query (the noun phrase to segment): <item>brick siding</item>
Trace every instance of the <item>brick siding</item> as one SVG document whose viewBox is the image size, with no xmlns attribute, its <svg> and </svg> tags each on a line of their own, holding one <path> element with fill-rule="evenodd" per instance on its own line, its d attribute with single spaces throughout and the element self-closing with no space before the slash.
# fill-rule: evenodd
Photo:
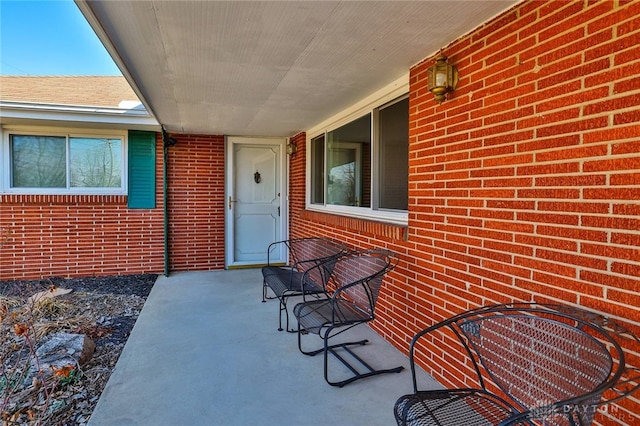
<svg viewBox="0 0 640 426">
<path fill-rule="evenodd" d="M 445 47 L 444 52 L 460 71 L 460 85 L 450 99 L 439 106 L 427 90 L 426 73 L 434 58 L 425 59 L 410 70 L 409 224 L 405 234 L 394 226 L 377 226 L 355 219 L 304 211 L 304 155 L 301 150 L 292 161 L 292 236 L 327 235 L 357 247 L 384 246 L 399 252 L 402 262 L 388 279 L 374 328 L 405 353 L 413 333 L 457 312 L 483 304 L 521 300 L 550 301 L 578 305 L 616 317 L 640 335 L 640 113 L 640 2 L 532 2 L 526 1 Z M 442 353 L 444 342 L 438 342 L 431 356 L 420 358 L 423 365 L 445 386 L 460 386 L 468 381 L 471 373 L 462 363 L 462 356 L 452 349 Z M 640 424 L 640 396 L 636 395 L 597 413 L 597 424 Z M 640 356 L 636 352 L 629 357 L 633 365 L 640 365 Z M 295 136 L 300 148 L 305 135 Z"/>
<path fill-rule="evenodd" d="M 162 140 L 158 133 L 156 161 L 156 209 L 128 209 L 126 196 L 72 195 L 0 195 L 0 280 L 27 279 L 38 279 L 56 276 L 99 276 L 144 273 L 162 273 L 164 269 L 164 237 L 162 164 L 163 158 Z M 170 266 L 172 271 L 224 269 L 224 136 L 173 135 L 179 143 L 169 149 L 168 173 L 169 189 L 169 226 Z"/>
<path fill-rule="evenodd" d="M 157 173 L 156 178 L 156 209 L 128 209 L 126 196 L 81 195 L 0 195 L 0 280 L 29 279 L 40 279 L 50 277 L 99 276 L 162 272 L 164 263 L 162 195 L 162 173 Z M 156 163 L 157 170 L 162 170 L 162 144 L 158 141 Z"/>
<path fill-rule="evenodd" d="M 225 197 L 224 136 L 188 135 L 171 135 L 177 140 L 177 144 L 169 149 L 168 183 L 169 187 L 169 237 L 171 270 L 182 271 L 224 269 L 224 258 L 225 236 L 224 231 Z"/>
</svg>

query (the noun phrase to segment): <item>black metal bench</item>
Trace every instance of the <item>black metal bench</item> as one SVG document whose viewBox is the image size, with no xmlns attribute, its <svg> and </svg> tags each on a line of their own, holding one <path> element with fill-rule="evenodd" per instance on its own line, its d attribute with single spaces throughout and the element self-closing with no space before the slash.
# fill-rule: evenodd
<svg viewBox="0 0 640 426">
<path fill-rule="evenodd" d="M 300 351 L 304 354 L 312 356 L 324 353 L 324 377 L 328 384 L 341 387 L 358 379 L 384 373 L 396 373 L 402 370 L 402 366 L 389 369 L 376 369 L 372 367 L 354 352 L 349 347 L 367 344 L 367 340 L 329 344 L 330 339 L 356 326 L 374 320 L 375 307 L 385 274 L 395 266 L 395 258 L 390 252 L 381 250 L 353 252 L 341 256 L 328 263 L 320 264 L 313 268 L 328 277 L 326 293 L 331 295 L 329 299 L 305 301 L 294 306 L 293 312 L 298 320 L 298 344 Z M 330 353 L 349 369 L 352 374 L 348 377 L 341 380 L 330 379 L 328 371 L 328 357 Z M 324 345 L 320 349 L 309 351 L 302 349 L 302 336 L 309 333 L 317 334 L 322 340 Z"/>
<path fill-rule="evenodd" d="M 314 237 L 278 241 L 270 244 L 268 250 L 268 264 L 262 268 L 263 280 L 263 288 L 262 301 L 269 299 L 277 298 L 280 302 L 279 311 L 279 325 L 278 330 L 282 331 L 282 315 L 284 311 L 286 319 L 286 331 L 295 332 L 294 328 L 289 330 L 289 316 L 287 308 L 288 297 L 323 294 L 327 277 L 323 272 L 331 266 L 330 260 L 346 252 L 348 247 L 340 243 L 326 238 Z M 289 266 L 271 264 L 270 255 L 280 245 L 285 245 L 288 249 L 291 261 Z M 325 269 L 312 269 L 323 261 L 326 265 Z M 274 296 L 267 295 L 270 288 Z"/>
<path fill-rule="evenodd" d="M 635 336 L 611 320 L 584 310 L 568 306 L 521 303 L 487 306 L 465 312 L 420 331 L 410 343 L 410 362 L 413 380 L 413 394 L 404 395 L 395 402 L 395 415 L 398 425 L 466 425 L 553 425 L 582 426 L 591 424 L 598 406 L 624 397 L 638 389 L 640 382 L 639 371 L 626 365 L 624 347 L 634 346 L 634 351 L 640 350 L 640 343 Z M 478 384 L 467 388 L 420 391 L 417 383 L 415 361 L 418 356 L 434 356 L 446 358 L 446 351 L 454 349 L 456 339 L 460 344 L 459 356 L 466 357 L 467 362 L 455 357 L 459 363 L 473 366 Z M 434 353 L 434 347 L 444 353 Z M 452 338 L 446 340 L 445 333 Z"/>
</svg>

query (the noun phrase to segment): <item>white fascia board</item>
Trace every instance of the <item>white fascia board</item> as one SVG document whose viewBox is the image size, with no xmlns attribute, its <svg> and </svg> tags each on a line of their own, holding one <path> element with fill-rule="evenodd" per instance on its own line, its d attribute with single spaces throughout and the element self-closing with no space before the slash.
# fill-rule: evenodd
<svg viewBox="0 0 640 426">
<path fill-rule="evenodd" d="M 0 101 L 0 122 L 7 123 L 18 121 L 23 122 L 56 122 L 79 123 L 88 123 L 106 125 L 133 126 L 137 128 L 143 127 L 152 130 L 159 130 L 160 126 L 156 119 L 143 109 L 126 109 L 102 107 L 79 106 Z"/>
</svg>

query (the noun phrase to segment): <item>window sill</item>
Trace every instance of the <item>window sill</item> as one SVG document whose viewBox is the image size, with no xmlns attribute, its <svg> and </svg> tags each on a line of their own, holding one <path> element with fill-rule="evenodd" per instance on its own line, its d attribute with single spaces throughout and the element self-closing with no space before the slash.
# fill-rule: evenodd
<svg viewBox="0 0 640 426">
<path fill-rule="evenodd" d="M 334 205 L 328 208 L 311 204 L 307 204 L 306 210 L 333 215 L 337 215 L 360 219 L 405 226 L 408 225 L 408 212 L 384 211 L 381 210 L 375 211 L 362 208 Z"/>
<path fill-rule="evenodd" d="M 378 216 L 374 217 L 367 215 L 357 215 L 352 212 L 329 211 L 322 209 L 314 209 L 309 205 L 306 210 L 301 211 L 301 218 L 308 221 L 333 227 L 339 227 L 361 234 L 370 234 L 395 240 L 406 241 L 408 238 L 408 226 L 406 222 L 402 223 L 394 222 Z"/>
</svg>

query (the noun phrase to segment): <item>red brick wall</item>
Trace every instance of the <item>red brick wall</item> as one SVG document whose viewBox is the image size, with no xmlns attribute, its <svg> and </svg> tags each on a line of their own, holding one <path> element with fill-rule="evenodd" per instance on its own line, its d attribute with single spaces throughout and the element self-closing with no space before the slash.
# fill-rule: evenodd
<svg viewBox="0 0 640 426">
<path fill-rule="evenodd" d="M 0 195 L 0 280 L 29 279 L 38 279 L 50 277 L 93 276 L 120 275 L 142 273 L 162 273 L 164 264 L 162 198 L 162 145 L 160 140 L 157 145 L 156 166 L 159 171 L 156 176 L 156 209 L 127 209 L 127 196 L 73 195 Z"/>
<path fill-rule="evenodd" d="M 303 230 L 306 223 L 300 216 L 305 207 L 305 199 L 306 189 L 305 185 L 306 147 L 306 133 L 300 133 L 290 139 L 290 143 L 295 144 L 297 148 L 297 152 L 292 156 L 288 156 L 289 160 L 289 189 L 290 229 L 291 237 L 302 236 Z"/>
<path fill-rule="evenodd" d="M 444 53 L 459 67 L 461 82 L 452 99 L 438 106 L 426 89 L 426 72 L 431 59 L 411 69 L 410 128 L 410 217 L 409 240 L 426 239 L 426 244 L 417 244 L 411 255 L 428 263 L 426 274 L 408 285 L 406 308 L 430 311 L 431 319 L 403 319 L 404 327 L 414 330 L 454 312 L 482 304 L 515 300 L 557 301 L 582 306 L 620 318 L 638 333 L 640 329 L 640 153 L 638 115 L 640 100 L 640 3 L 629 3 L 619 7 L 613 2 L 526 2 L 447 47 Z M 600 423 L 640 422 L 638 397 L 628 399 L 598 418 Z M 436 374 L 447 384 L 456 384 L 467 373 L 443 359 Z M 638 365 L 637 353 L 630 359 Z"/>
<path fill-rule="evenodd" d="M 224 215 L 225 199 L 224 136 L 188 135 L 171 135 L 177 140 L 177 144 L 169 149 L 168 174 L 169 196 L 168 202 L 170 223 L 169 242 L 171 255 L 169 268 L 173 271 L 206 270 L 224 269 Z"/>
<path fill-rule="evenodd" d="M 399 251 L 403 261 L 390 277 L 375 329 L 405 352 L 411 337 L 418 330 L 454 313 L 483 304 L 516 300 L 555 301 L 583 306 L 616 317 L 640 335 L 640 78 L 640 2 L 525 2 L 444 48 L 444 52 L 460 71 L 460 84 L 451 99 L 438 106 L 427 89 L 426 75 L 432 56 L 410 70 L 410 152 L 409 223 L 406 242 L 393 226 L 377 228 L 363 221 L 304 211 L 304 199 L 292 198 L 293 212 L 301 217 L 292 222 L 292 236 L 327 235 L 361 248 L 375 244 Z M 422 360 L 426 368 L 445 386 L 460 386 L 470 374 L 459 362 L 455 353 L 436 360 Z M 634 396 L 597 415 L 598 424 L 640 424 L 640 396 Z M 304 192 L 302 158 L 294 158 L 292 194 Z M 629 356 L 633 365 L 640 365 L 639 353 Z"/>
<path fill-rule="evenodd" d="M 158 133 L 156 159 L 156 209 L 127 209 L 127 196 L 69 196 L 0 195 L 0 280 L 25 279 L 37 279 L 55 276 L 96 276 L 144 273 L 162 273 L 164 269 L 164 237 L 162 163 L 163 159 L 162 140 Z M 169 191 L 169 225 L 170 271 L 224 269 L 224 136 L 173 135 L 178 143 L 169 149 L 168 173 Z"/>
</svg>

